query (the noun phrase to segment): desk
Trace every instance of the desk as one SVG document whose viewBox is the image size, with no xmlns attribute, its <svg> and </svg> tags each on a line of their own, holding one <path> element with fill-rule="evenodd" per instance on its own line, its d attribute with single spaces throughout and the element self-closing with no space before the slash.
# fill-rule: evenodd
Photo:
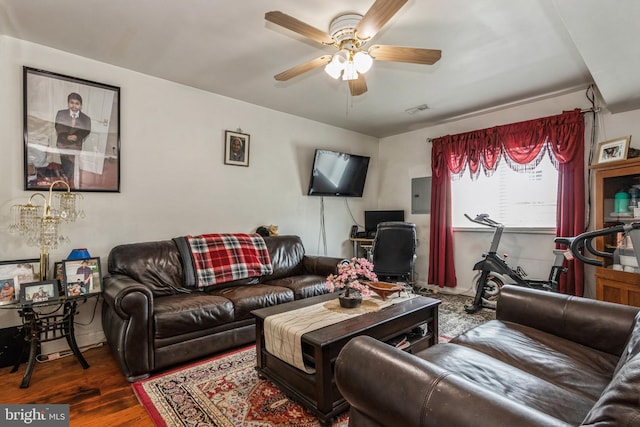
<svg viewBox="0 0 640 427">
<path fill-rule="evenodd" d="M 29 353 L 26 370 L 20 388 L 28 388 L 32 373 L 36 363 L 37 351 L 40 343 L 65 338 L 71 350 L 76 357 L 83 369 L 88 369 L 89 365 L 84 358 L 78 347 L 75 339 L 74 322 L 74 317 L 77 312 L 77 306 L 79 302 L 84 303 L 89 298 L 96 297 L 100 294 L 91 294 L 93 295 L 65 298 L 56 300 L 23 304 L 18 302 L 5 305 L 0 305 L 0 309 L 17 309 L 22 321 L 25 334 L 25 341 L 23 349 L 23 355 L 28 349 Z M 35 308 L 52 307 L 58 305 L 63 307 L 63 314 L 40 314 Z M 21 354 L 10 373 L 16 372 L 20 366 Z"/>
<path fill-rule="evenodd" d="M 368 260 L 371 260 L 371 254 L 372 246 L 374 239 L 368 238 L 349 238 L 353 245 L 353 256 L 359 258 L 360 250 L 364 250 Z"/>
</svg>

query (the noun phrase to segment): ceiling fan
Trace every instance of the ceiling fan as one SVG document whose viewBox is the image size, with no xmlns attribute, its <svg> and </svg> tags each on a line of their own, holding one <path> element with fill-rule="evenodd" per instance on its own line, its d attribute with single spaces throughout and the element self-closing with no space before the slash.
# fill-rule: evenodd
<svg viewBox="0 0 640 427">
<path fill-rule="evenodd" d="M 408 0 L 377 0 L 364 15 L 351 13 L 338 16 L 330 23 L 329 34 L 279 11 L 273 11 L 265 13 L 265 20 L 290 30 L 326 46 L 335 46 L 339 51 L 333 55 L 324 55 L 289 69 L 274 76 L 277 81 L 285 81 L 311 70 L 324 66 L 327 74 L 336 79 L 340 77 L 348 82 L 351 96 L 359 96 L 367 91 L 364 73 L 369 70 L 374 60 L 400 62 L 431 65 L 438 61 L 442 55 L 440 50 L 384 45 L 374 45 L 365 50 L 364 47 L 397 12 Z"/>
</svg>

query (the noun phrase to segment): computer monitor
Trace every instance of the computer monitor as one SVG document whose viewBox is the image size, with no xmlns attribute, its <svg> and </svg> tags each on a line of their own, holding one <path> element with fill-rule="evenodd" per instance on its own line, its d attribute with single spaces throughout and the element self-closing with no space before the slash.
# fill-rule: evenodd
<svg viewBox="0 0 640 427">
<path fill-rule="evenodd" d="M 377 230 L 377 225 L 382 222 L 393 221 L 405 221 L 404 210 L 376 210 L 374 211 L 364 211 L 365 221 L 365 232 L 369 235 L 374 235 Z"/>
</svg>

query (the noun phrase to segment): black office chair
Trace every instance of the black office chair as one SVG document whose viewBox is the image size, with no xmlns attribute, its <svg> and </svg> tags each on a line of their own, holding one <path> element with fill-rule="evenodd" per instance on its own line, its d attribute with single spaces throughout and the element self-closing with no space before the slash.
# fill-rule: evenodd
<svg viewBox="0 0 640 427">
<path fill-rule="evenodd" d="M 383 222 L 378 224 L 377 231 L 371 250 L 371 260 L 374 265 L 374 271 L 377 275 L 380 281 L 404 281 L 411 285 L 415 284 L 414 277 L 414 267 L 416 256 L 417 239 L 416 234 L 415 224 L 406 222 Z"/>
</svg>

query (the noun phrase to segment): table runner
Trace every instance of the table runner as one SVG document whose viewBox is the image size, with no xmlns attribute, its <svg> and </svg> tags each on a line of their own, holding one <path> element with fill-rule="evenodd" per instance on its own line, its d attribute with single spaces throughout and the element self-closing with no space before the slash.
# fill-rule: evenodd
<svg viewBox="0 0 640 427">
<path fill-rule="evenodd" d="M 406 296 L 393 295 L 385 301 L 376 296 L 363 299 L 363 303 L 359 307 L 352 309 L 341 308 L 337 299 L 290 311 L 266 317 L 264 321 L 265 349 L 271 354 L 291 365 L 309 374 L 315 373 L 315 368 L 307 366 L 304 361 L 302 353 L 301 338 L 303 334 L 370 312 L 377 311 L 389 305 L 405 301 L 416 296 L 412 295 Z"/>
</svg>

